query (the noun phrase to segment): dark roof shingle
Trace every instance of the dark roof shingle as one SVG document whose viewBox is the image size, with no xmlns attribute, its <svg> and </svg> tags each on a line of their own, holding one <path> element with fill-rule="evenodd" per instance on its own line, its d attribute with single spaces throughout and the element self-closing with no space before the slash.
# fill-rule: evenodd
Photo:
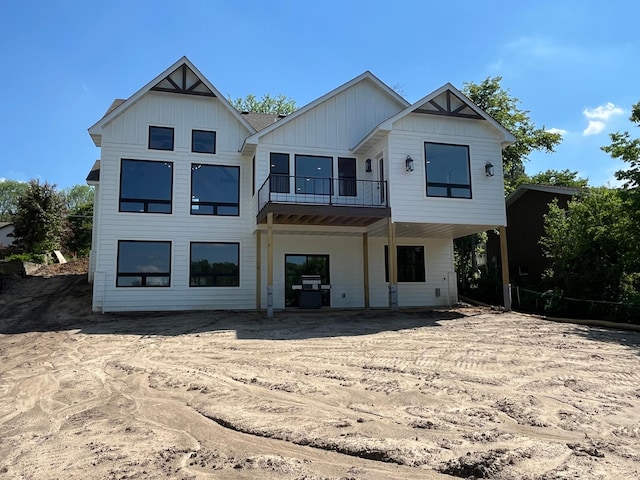
<svg viewBox="0 0 640 480">
<path fill-rule="evenodd" d="M 241 112 L 242 115 L 253 128 L 257 131 L 259 131 L 271 125 L 281 119 L 285 117 L 285 115 L 271 114 L 251 112 Z"/>
</svg>

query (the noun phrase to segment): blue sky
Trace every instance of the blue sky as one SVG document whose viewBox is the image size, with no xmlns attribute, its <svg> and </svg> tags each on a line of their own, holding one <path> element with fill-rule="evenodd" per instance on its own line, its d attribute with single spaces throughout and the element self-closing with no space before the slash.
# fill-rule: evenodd
<svg viewBox="0 0 640 480">
<path fill-rule="evenodd" d="M 484 1 L 431 2 L 427 1 L 242 1 L 57 1 L 5 1 L 2 6 L 0 52 L 1 63 L 0 88 L 0 177 L 24 181 L 37 177 L 65 188 L 83 182 L 98 153 L 86 130 L 101 117 L 114 98 L 128 97 L 185 54 L 222 93 L 236 98 L 250 94 L 286 94 L 302 106 L 368 69 L 412 103 L 449 81 L 460 89 L 465 81 L 479 82 L 488 76 L 503 76 L 502 83 L 530 114 L 537 126 L 564 131 L 564 140 L 555 154 L 534 154 L 526 165 L 529 175 L 549 168 L 577 170 L 594 185 L 615 185 L 613 173 L 624 165 L 611 159 L 598 148 L 609 143 L 608 133 L 627 129 L 640 136 L 628 120 L 631 105 L 640 100 L 640 43 L 636 30 L 640 9 L 638 0 Z"/>
</svg>

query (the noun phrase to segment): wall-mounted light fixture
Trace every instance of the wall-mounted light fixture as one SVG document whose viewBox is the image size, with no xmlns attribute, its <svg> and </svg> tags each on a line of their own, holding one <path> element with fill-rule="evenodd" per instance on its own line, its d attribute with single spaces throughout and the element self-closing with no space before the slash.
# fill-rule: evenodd
<svg viewBox="0 0 640 480">
<path fill-rule="evenodd" d="M 487 161 L 485 165 L 485 172 L 486 176 L 490 177 L 494 176 L 494 167 L 492 163 L 488 161 Z"/>
<path fill-rule="evenodd" d="M 414 169 L 414 162 L 412 158 L 408 155 L 407 156 L 405 162 L 405 167 L 407 172 L 412 172 Z"/>
<path fill-rule="evenodd" d="M 370 159 L 366 159 L 365 164 L 365 171 L 368 173 L 372 172 L 372 160 Z"/>
</svg>

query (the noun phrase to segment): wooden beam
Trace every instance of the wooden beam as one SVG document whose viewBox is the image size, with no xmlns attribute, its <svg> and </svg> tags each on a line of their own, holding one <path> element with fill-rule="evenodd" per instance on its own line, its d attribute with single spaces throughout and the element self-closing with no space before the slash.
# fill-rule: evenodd
<svg viewBox="0 0 640 480">
<path fill-rule="evenodd" d="M 271 319 L 273 316 L 273 280 L 274 276 L 273 267 L 273 212 L 269 212 L 267 216 L 267 317 Z"/>
<path fill-rule="evenodd" d="M 268 251 L 267 266 L 267 285 L 272 287 L 273 283 L 273 220 L 273 213 L 269 213 L 267 217 L 267 247 Z"/>
<path fill-rule="evenodd" d="M 509 266 L 508 257 L 507 240 L 506 227 L 500 225 L 499 230 L 501 257 L 502 272 L 503 294 L 505 312 L 511 310 L 511 286 L 509 280 Z"/>
<path fill-rule="evenodd" d="M 261 239 L 262 235 L 260 230 L 257 230 L 256 233 L 256 310 L 261 310 Z"/>
<path fill-rule="evenodd" d="M 389 283 L 389 308 L 392 310 L 398 310 L 397 275 L 397 254 L 395 224 L 389 216 L 387 220 L 388 226 L 388 261 Z"/>
<path fill-rule="evenodd" d="M 369 279 L 368 240 L 368 234 L 365 232 L 362 237 L 363 241 L 363 275 L 364 297 L 364 306 L 366 310 L 370 307 L 369 288 Z"/>
</svg>

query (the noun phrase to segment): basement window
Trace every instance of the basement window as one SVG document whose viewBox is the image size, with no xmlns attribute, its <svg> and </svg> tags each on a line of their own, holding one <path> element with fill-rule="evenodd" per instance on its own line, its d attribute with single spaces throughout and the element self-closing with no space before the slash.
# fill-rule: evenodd
<svg viewBox="0 0 640 480">
<path fill-rule="evenodd" d="M 171 241 L 142 241 L 120 240 L 118 244 L 117 273 L 116 287 L 169 287 L 171 274 Z"/>
</svg>

